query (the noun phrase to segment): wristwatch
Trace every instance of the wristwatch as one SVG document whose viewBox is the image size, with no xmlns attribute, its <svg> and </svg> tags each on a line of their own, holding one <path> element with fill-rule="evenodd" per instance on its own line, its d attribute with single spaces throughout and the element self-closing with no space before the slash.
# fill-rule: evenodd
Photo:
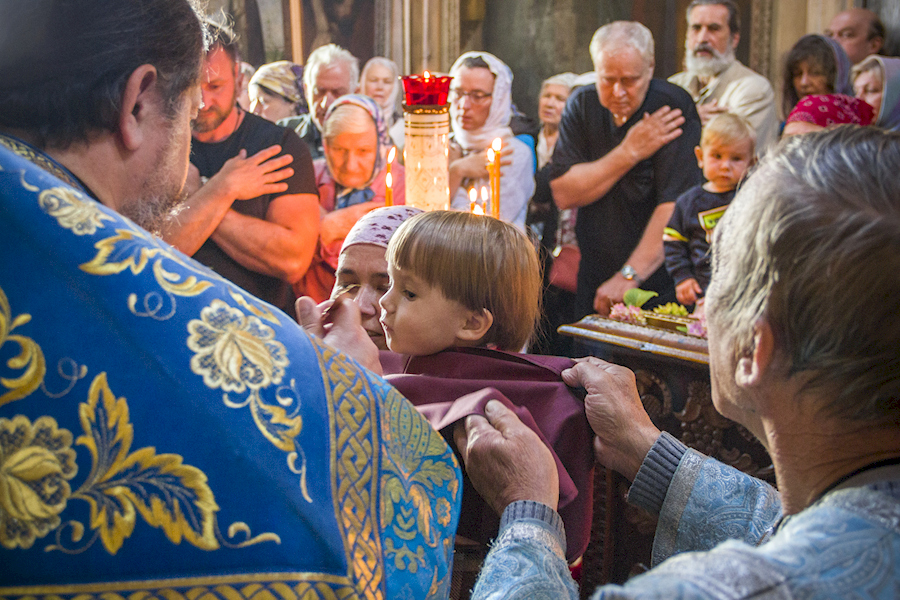
<svg viewBox="0 0 900 600">
<path fill-rule="evenodd" d="M 619 272 L 625 279 L 630 281 L 635 280 L 640 285 L 640 279 L 637 275 L 637 271 L 629 264 L 625 264 Z"/>
</svg>

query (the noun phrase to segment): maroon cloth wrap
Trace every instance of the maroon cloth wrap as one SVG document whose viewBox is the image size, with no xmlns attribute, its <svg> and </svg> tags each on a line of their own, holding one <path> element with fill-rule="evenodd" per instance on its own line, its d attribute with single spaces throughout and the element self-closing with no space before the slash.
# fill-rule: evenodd
<svg viewBox="0 0 900 600">
<path fill-rule="evenodd" d="M 587 421 L 582 400 L 561 380 L 560 373 L 575 363 L 569 358 L 519 354 L 479 348 L 454 348 L 434 355 L 411 357 L 381 351 L 380 356 L 386 379 L 414 404 L 436 429 L 441 432 L 455 450 L 452 433 L 453 424 L 471 414 L 484 414 L 484 405 L 491 399 L 497 399 L 513 410 L 550 448 L 558 467 L 560 484 L 559 512 L 565 524 L 568 561 L 583 555 L 590 538 L 594 458 L 592 444 L 593 434 Z M 500 518 L 475 491 L 466 475 L 458 534 L 485 544 L 497 535 Z"/>
</svg>

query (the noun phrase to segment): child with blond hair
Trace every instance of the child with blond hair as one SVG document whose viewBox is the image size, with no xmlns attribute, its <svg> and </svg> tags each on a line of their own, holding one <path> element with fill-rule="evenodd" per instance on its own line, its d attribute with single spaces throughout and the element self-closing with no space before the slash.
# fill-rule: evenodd
<svg viewBox="0 0 900 600">
<path fill-rule="evenodd" d="M 463 212 L 435 211 L 413 216 L 399 228 L 388 245 L 387 258 L 391 287 L 381 299 L 382 321 L 389 348 L 396 353 L 417 356 L 433 354 L 452 347 L 486 347 L 509 351 L 520 351 L 532 336 L 539 314 L 541 283 L 540 265 L 534 246 L 522 232 L 508 223 L 488 217 Z"/>
<path fill-rule="evenodd" d="M 560 483 L 559 509 L 569 539 L 568 558 L 572 561 L 583 553 L 590 536 L 593 461 L 592 434 L 584 413 L 583 403 L 562 380 L 561 372 L 575 363 L 569 358 L 520 354 L 534 332 L 539 317 L 542 280 L 536 249 L 523 232 L 505 221 L 464 212 L 435 211 L 415 215 L 403 223 L 391 237 L 386 255 L 391 286 L 381 299 L 381 319 L 390 352 L 380 353 L 386 379 L 424 414 L 435 428 L 451 437 L 453 423 L 471 414 L 487 414 L 489 400 L 500 400 L 541 435 L 557 457 Z M 464 493 L 458 534 L 483 545 L 496 533 L 499 519 L 471 488 Z"/>
<path fill-rule="evenodd" d="M 711 272 L 709 248 L 713 229 L 734 197 L 737 187 L 754 160 L 755 136 L 753 128 L 742 118 L 729 113 L 722 113 L 709 121 L 702 132 L 700 145 L 694 150 L 707 183 L 693 187 L 677 198 L 674 210 L 663 236 L 666 268 L 675 282 L 677 301 L 687 306 L 696 304 L 703 295 L 709 283 Z"/>
</svg>

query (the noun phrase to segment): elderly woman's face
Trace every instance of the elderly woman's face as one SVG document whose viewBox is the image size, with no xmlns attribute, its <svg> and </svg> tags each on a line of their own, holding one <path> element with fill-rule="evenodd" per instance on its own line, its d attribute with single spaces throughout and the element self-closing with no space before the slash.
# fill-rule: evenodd
<svg viewBox="0 0 900 600">
<path fill-rule="evenodd" d="M 558 84 L 547 84 L 543 86 L 539 99 L 538 109 L 540 122 L 545 125 L 557 126 L 560 122 L 562 113 L 569 94 L 569 90 L 566 86 Z"/>
<path fill-rule="evenodd" d="M 390 282 L 385 255 L 386 249 L 374 244 L 359 243 L 345 247 L 339 257 L 336 279 L 331 298 L 346 294 L 359 306 L 363 327 L 380 351 L 388 349 L 383 328 L 379 320 L 381 312 L 379 301 L 390 287 Z"/>
<path fill-rule="evenodd" d="M 365 186 L 372 176 L 376 160 L 378 148 L 375 122 L 369 119 L 364 131 L 360 133 L 339 133 L 330 138 L 323 141 L 323 145 L 330 171 L 332 176 L 339 185 L 349 188 L 361 188 Z"/>
<path fill-rule="evenodd" d="M 883 91 L 883 82 L 879 69 L 871 69 L 859 74 L 854 81 L 854 88 L 855 96 L 873 107 L 877 119 L 882 103 Z"/>
<path fill-rule="evenodd" d="M 363 84 L 363 93 L 375 100 L 378 105 L 383 108 L 387 106 L 393 99 L 393 93 L 395 82 L 392 71 L 381 64 L 372 64 L 367 68 Z"/>
</svg>

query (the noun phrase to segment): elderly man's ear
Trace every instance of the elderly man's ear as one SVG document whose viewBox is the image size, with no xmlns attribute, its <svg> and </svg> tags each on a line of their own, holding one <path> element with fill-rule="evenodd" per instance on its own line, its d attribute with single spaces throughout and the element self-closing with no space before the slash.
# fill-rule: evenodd
<svg viewBox="0 0 900 600">
<path fill-rule="evenodd" d="M 119 135 L 125 148 L 133 152 L 139 148 L 144 141 L 145 127 L 149 126 L 150 116 L 153 112 L 162 110 L 157 85 L 158 75 L 155 67 L 146 63 L 137 68 L 127 80 L 123 94 L 121 111 L 119 119 Z"/>
<path fill-rule="evenodd" d="M 776 351 L 774 333 L 768 321 L 764 319 L 760 319 L 754 328 L 754 342 L 751 354 L 738 359 L 735 369 L 735 380 L 738 385 L 745 388 L 755 387 L 761 384 L 767 376 L 771 377 L 772 370 L 775 366 L 775 355 Z"/>
</svg>

